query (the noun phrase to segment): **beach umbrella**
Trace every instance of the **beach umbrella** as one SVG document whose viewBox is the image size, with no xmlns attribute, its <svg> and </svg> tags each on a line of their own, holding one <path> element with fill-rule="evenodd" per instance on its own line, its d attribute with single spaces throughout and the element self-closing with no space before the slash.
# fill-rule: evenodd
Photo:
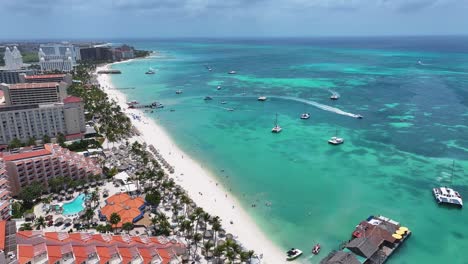
<svg viewBox="0 0 468 264">
<path fill-rule="evenodd" d="M 70 225 L 72 222 L 72 220 L 68 218 L 66 219 L 62 222 L 66 225 Z"/>
<path fill-rule="evenodd" d="M 55 193 L 51 196 L 55 199 L 58 197 L 58 194 Z"/>
<path fill-rule="evenodd" d="M 73 193 L 75 191 L 71 188 L 70 188 L 66 191 L 69 193 Z"/>
<path fill-rule="evenodd" d="M 205 239 L 211 239 L 213 236 L 213 232 L 211 230 L 207 230 L 203 233 L 205 234 L 203 235 Z"/>
<path fill-rule="evenodd" d="M 59 224 L 63 223 L 64 219 L 62 217 L 59 217 L 55 220 L 55 224 L 58 224 L 61 223 Z"/>
<path fill-rule="evenodd" d="M 78 191 L 79 190 L 82 190 L 84 188 L 82 187 L 84 186 L 81 185 L 77 186 Z"/>
<path fill-rule="evenodd" d="M 221 237 L 225 237 L 226 235 L 226 231 L 224 229 L 220 229 L 218 232 L 218 236 Z"/>
<path fill-rule="evenodd" d="M 229 234 L 226 234 L 226 240 L 233 240 L 233 235 L 231 233 L 227 233 Z"/>
<path fill-rule="evenodd" d="M 26 221 L 33 221 L 35 217 L 34 213 L 28 213 L 24 215 Z"/>
<path fill-rule="evenodd" d="M 73 220 L 73 224 L 78 225 L 76 224 L 81 224 L 81 219 L 80 218 L 76 218 Z"/>
<path fill-rule="evenodd" d="M 81 223 L 84 225 L 89 225 L 89 221 L 85 220 Z"/>
<path fill-rule="evenodd" d="M 92 187 L 96 187 L 97 184 L 94 180 L 91 184 Z"/>
<path fill-rule="evenodd" d="M 98 181 L 99 185 L 103 185 L 104 184 L 104 180 L 100 180 Z"/>
<path fill-rule="evenodd" d="M 84 186 L 84 188 L 89 188 L 89 184 L 87 183 L 85 183 Z"/>
<path fill-rule="evenodd" d="M 61 190 L 60 193 L 60 194 L 64 195 L 66 193 L 65 190 Z"/>
<path fill-rule="evenodd" d="M 220 246 L 224 245 L 226 242 L 223 240 L 218 240 L 217 245 Z"/>
</svg>

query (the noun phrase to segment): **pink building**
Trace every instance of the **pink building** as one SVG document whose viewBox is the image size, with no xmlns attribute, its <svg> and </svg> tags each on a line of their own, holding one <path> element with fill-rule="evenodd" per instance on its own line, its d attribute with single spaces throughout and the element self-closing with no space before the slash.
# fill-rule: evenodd
<svg viewBox="0 0 468 264">
<path fill-rule="evenodd" d="M 0 153 L 0 160 L 3 160 L 8 178 L 11 195 L 14 196 L 18 195 L 22 188 L 34 182 L 42 183 L 45 188 L 48 188 L 48 181 L 59 176 L 72 178 L 74 180 L 82 179 L 87 180 L 90 175 L 100 175 L 102 171 L 99 165 L 93 160 L 71 151 L 56 144 L 46 144 L 43 146 L 37 147 L 27 147 L 12 151 Z"/>
</svg>

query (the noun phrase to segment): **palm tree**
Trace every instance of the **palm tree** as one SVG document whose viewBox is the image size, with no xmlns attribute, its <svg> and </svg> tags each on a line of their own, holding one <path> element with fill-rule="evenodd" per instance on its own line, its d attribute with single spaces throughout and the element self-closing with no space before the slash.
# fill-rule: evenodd
<svg viewBox="0 0 468 264">
<path fill-rule="evenodd" d="M 32 228 L 31 223 L 23 223 L 19 229 L 21 231 L 28 230 L 32 230 Z"/>
<path fill-rule="evenodd" d="M 205 253 L 205 257 L 206 256 L 213 245 L 210 241 L 208 241 L 203 244 L 203 248 Z"/>
<path fill-rule="evenodd" d="M 87 210 L 86 208 L 85 214 L 83 216 L 86 220 L 90 221 L 94 216 L 95 213 L 93 212 L 95 211 L 89 208 Z"/>
<path fill-rule="evenodd" d="M 127 222 L 122 225 L 122 229 L 128 232 L 129 233 L 133 228 L 133 224 L 131 222 Z"/>
<path fill-rule="evenodd" d="M 117 225 L 121 220 L 121 219 L 120 215 L 114 212 L 114 213 L 111 214 L 110 217 L 109 221 L 113 227 Z"/>
<path fill-rule="evenodd" d="M 214 238 L 215 244 L 216 246 L 217 238 L 217 234 L 221 229 L 221 225 L 219 221 L 219 218 L 214 217 L 216 218 L 213 219 L 212 228 L 212 229 L 214 233 Z"/>
<path fill-rule="evenodd" d="M 198 247 L 198 244 L 202 239 L 203 238 L 201 234 L 197 233 L 195 233 L 193 237 L 193 241 L 195 245 L 194 255 L 195 254 L 196 255 Z"/>
<path fill-rule="evenodd" d="M 43 228 L 46 227 L 46 221 L 44 217 L 43 216 L 39 216 L 39 217 L 35 219 L 35 221 L 34 225 L 36 228 L 38 230 Z"/>
<path fill-rule="evenodd" d="M 254 251 L 253 250 L 249 250 L 247 253 L 247 254 L 249 258 L 249 262 L 251 262 L 252 258 L 254 255 Z"/>
<path fill-rule="evenodd" d="M 94 191 L 91 193 L 90 200 L 91 202 L 95 203 L 95 205 L 96 207 L 99 201 L 99 197 L 100 199 L 98 192 L 96 191 L 98 190 Z"/>
</svg>

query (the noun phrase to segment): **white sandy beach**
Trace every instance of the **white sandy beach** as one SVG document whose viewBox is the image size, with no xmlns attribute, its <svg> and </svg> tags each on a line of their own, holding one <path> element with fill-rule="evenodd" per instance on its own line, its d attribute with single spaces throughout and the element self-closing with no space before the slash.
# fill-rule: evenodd
<svg viewBox="0 0 468 264">
<path fill-rule="evenodd" d="M 246 248 L 254 250 L 258 254 L 263 256 L 262 263 L 285 263 L 285 256 L 280 248 L 270 241 L 240 205 L 238 201 L 217 182 L 216 178 L 207 171 L 203 169 L 199 163 L 184 153 L 175 143 L 164 129 L 153 120 L 144 116 L 142 111 L 135 109 L 127 109 L 126 98 L 124 94 L 114 89 L 108 89 L 113 87 L 109 75 L 98 75 L 98 81 L 110 98 L 115 99 L 127 114 L 133 113 L 142 117 L 140 121 L 132 119 L 134 126 L 138 129 L 141 134 L 140 141 L 144 141 L 148 144 L 152 144 L 175 169 L 175 173 L 171 175 L 175 180 L 179 184 L 187 191 L 189 195 L 197 204 L 210 214 L 219 216 L 226 231 L 235 235 L 238 239 Z M 96 71 L 105 69 L 109 66 L 98 67 Z M 234 224 L 229 224 L 231 220 Z"/>
</svg>

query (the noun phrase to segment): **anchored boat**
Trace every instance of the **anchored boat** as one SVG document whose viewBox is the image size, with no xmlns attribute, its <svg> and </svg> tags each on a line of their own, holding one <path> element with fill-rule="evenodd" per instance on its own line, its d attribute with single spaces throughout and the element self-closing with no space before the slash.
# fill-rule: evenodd
<svg viewBox="0 0 468 264">
<path fill-rule="evenodd" d="M 303 252 L 300 250 L 295 248 L 291 248 L 291 249 L 287 251 L 287 255 L 286 259 L 287 261 L 291 261 L 298 258 L 298 257 L 302 255 Z"/>
</svg>

